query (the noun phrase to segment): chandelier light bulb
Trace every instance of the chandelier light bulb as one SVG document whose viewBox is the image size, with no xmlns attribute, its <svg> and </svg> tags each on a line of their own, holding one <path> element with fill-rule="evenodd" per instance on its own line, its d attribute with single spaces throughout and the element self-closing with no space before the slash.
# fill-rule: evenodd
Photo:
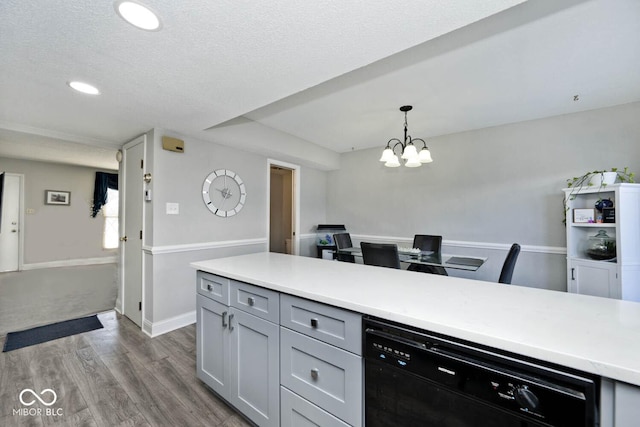
<svg viewBox="0 0 640 427">
<path fill-rule="evenodd" d="M 420 163 L 429 163 L 433 162 L 429 149 L 425 147 L 420 151 L 419 155 L 419 159 Z"/>
<path fill-rule="evenodd" d="M 421 166 L 421 162 L 419 160 L 417 156 L 409 158 L 405 164 L 406 167 L 417 167 Z"/>
<path fill-rule="evenodd" d="M 383 152 L 381 157 L 379 161 L 382 162 L 387 162 L 393 158 L 394 154 L 391 148 L 387 147 Z"/>
<path fill-rule="evenodd" d="M 399 167 L 400 165 L 400 163 L 397 155 L 393 155 L 393 157 L 385 163 L 385 166 L 388 167 Z"/>
<path fill-rule="evenodd" d="M 405 148 L 401 157 L 401 158 L 406 159 L 410 159 L 418 156 L 418 154 L 416 148 L 413 144 L 408 144 Z"/>
</svg>

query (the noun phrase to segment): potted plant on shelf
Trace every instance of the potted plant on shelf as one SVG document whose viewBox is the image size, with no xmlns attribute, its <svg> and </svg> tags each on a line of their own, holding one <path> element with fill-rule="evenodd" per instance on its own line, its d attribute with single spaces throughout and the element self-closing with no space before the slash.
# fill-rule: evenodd
<svg viewBox="0 0 640 427">
<path fill-rule="evenodd" d="M 593 187 L 598 186 L 598 192 L 608 185 L 613 184 L 617 181 L 623 183 L 634 183 L 635 174 L 629 171 L 628 167 L 624 167 L 624 169 L 612 168 L 609 171 L 605 170 L 597 170 L 586 173 L 580 176 L 567 179 L 567 187 L 573 190 L 563 199 L 564 211 L 564 216 L 563 223 L 566 223 L 566 216 L 568 209 L 567 201 L 575 199 L 576 194 L 583 188 L 588 187 Z M 599 198 L 598 202 L 602 200 Z"/>
</svg>

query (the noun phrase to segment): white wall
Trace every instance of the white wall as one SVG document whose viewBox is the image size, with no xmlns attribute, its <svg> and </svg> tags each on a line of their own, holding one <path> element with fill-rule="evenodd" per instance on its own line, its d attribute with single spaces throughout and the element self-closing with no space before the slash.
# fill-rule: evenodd
<svg viewBox="0 0 640 427">
<path fill-rule="evenodd" d="M 443 248 L 446 252 L 474 254 L 488 256 L 490 261 L 477 272 L 460 274 L 450 269 L 450 274 L 496 282 L 508 248 L 513 241 L 525 246 L 516 266 L 513 283 L 566 291 L 566 268 L 564 250 L 566 243 L 561 189 L 565 187 L 567 179 L 590 170 L 629 166 L 636 173 L 640 172 L 640 102 L 620 106 L 437 137 L 427 140 L 435 162 L 418 168 L 387 168 L 378 162 L 385 140 L 396 135 L 381 135 L 380 149 L 363 150 L 344 154 L 341 159 L 341 169 L 329 173 L 327 197 L 327 222 L 332 223 L 345 223 L 352 234 L 361 235 L 364 240 L 374 237 L 409 245 L 414 234 L 441 234 L 448 245 Z"/>
</svg>

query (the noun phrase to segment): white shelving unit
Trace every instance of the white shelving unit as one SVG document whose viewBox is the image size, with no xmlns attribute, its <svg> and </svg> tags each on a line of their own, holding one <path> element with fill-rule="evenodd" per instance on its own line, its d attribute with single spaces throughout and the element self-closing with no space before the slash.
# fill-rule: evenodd
<svg viewBox="0 0 640 427">
<path fill-rule="evenodd" d="M 568 188 L 563 190 L 568 209 L 566 213 L 567 253 L 567 292 L 634 301 L 640 302 L 640 184 L 629 184 L 623 183 L 601 187 Z M 610 199 L 614 202 L 615 212 L 615 223 L 574 223 L 574 209 L 593 209 L 598 199 Z M 589 258 L 585 252 L 586 243 L 588 238 L 597 234 L 599 230 L 604 230 L 610 236 L 616 238 L 616 259 L 601 261 Z"/>
</svg>

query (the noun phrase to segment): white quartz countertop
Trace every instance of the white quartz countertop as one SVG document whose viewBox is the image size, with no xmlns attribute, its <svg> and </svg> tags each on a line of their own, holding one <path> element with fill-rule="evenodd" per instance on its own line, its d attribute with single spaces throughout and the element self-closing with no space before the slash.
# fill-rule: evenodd
<svg viewBox="0 0 640 427">
<path fill-rule="evenodd" d="M 274 253 L 257 253 L 192 263 L 196 269 L 362 313 L 371 315 L 524 355 L 640 386 L 640 303 L 609 299 L 414 272 Z"/>
</svg>

